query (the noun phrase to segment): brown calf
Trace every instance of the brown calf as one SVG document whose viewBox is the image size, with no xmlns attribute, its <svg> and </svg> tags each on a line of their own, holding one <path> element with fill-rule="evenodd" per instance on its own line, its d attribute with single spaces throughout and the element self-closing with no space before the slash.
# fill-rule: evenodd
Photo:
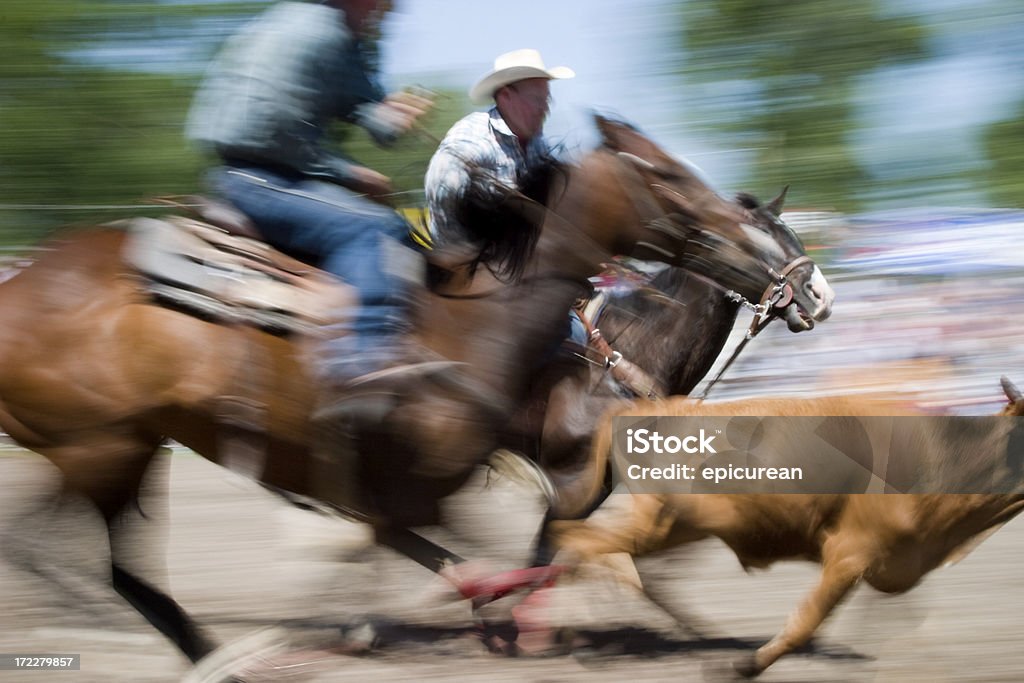
<svg viewBox="0 0 1024 683">
<path fill-rule="evenodd" d="M 932 569 L 961 559 L 985 538 L 1024 509 L 1024 495 L 940 494 L 812 495 L 648 494 L 632 496 L 632 507 L 621 516 L 605 515 L 599 519 L 557 522 L 554 529 L 557 546 L 582 560 L 620 551 L 641 555 L 716 536 L 730 547 L 744 567 L 765 567 L 781 559 L 804 559 L 822 564 L 820 582 L 790 617 L 783 630 L 735 668 L 745 676 L 756 676 L 782 656 L 805 644 L 840 601 L 862 580 L 882 592 L 897 593 L 912 588 Z M 905 415 L 913 413 L 897 406 L 852 396 L 801 400 L 754 400 L 704 405 L 679 398 L 656 404 L 642 402 L 616 415 Z M 611 416 L 605 419 L 595 441 L 594 457 L 603 461 L 610 456 Z M 1000 415 L 1024 416 L 1024 396 L 1004 379 L 1009 402 Z"/>
</svg>

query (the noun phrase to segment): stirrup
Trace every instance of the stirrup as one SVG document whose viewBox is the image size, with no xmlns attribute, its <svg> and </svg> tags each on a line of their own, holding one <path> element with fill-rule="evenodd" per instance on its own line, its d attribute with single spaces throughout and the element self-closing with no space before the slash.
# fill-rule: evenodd
<svg viewBox="0 0 1024 683">
<path fill-rule="evenodd" d="M 459 365 L 465 365 L 465 363 L 447 360 L 437 360 L 402 364 L 367 373 L 357 377 L 345 384 L 343 388 L 344 392 L 362 393 L 368 390 L 373 390 L 374 385 L 388 385 L 380 388 L 389 388 L 393 386 L 395 380 L 401 381 L 434 375 Z"/>
<path fill-rule="evenodd" d="M 338 387 L 335 397 L 326 405 L 315 411 L 313 417 L 315 421 L 328 423 L 342 421 L 348 422 L 369 423 L 383 420 L 394 406 L 400 389 L 417 379 L 435 376 L 446 370 L 466 364 L 458 361 L 440 360 L 408 363 L 373 371 L 357 377 Z"/>
</svg>

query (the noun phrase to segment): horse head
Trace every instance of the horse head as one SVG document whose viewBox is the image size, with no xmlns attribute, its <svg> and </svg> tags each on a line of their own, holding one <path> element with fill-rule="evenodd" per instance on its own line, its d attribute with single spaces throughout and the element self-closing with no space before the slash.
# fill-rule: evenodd
<svg viewBox="0 0 1024 683">
<path fill-rule="evenodd" d="M 805 331 L 830 316 L 834 293 L 816 264 L 810 259 L 797 235 L 779 218 L 786 191 L 764 206 L 748 195 L 741 195 L 736 202 L 727 200 L 711 189 L 696 169 L 677 160 L 631 126 L 597 116 L 597 124 L 603 138 L 603 148 L 617 161 L 626 204 L 630 205 L 641 231 L 632 254 L 640 258 L 661 260 L 704 276 L 731 292 L 731 296 L 785 318 L 791 331 Z"/>
<path fill-rule="evenodd" d="M 800 238 L 780 217 L 788 186 L 776 197 L 766 204 L 760 204 L 756 198 L 748 194 L 737 195 L 737 203 L 744 208 L 753 220 L 746 225 L 751 231 L 752 244 L 763 244 L 763 261 L 768 264 L 770 274 L 778 273 L 778 281 L 784 284 L 779 300 L 773 302 L 773 306 L 786 321 L 791 331 L 797 332 L 812 329 L 815 321 L 823 321 L 829 317 L 835 293 L 815 263 L 806 256 L 806 250 Z M 784 264 L 780 270 L 772 262 Z"/>
</svg>

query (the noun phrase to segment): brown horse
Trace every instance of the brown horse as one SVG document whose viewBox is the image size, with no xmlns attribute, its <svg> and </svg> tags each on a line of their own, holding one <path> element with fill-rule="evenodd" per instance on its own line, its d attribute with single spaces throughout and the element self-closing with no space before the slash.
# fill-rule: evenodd
<svg viewBox="0 0 1024 683">
<path fill-rule="evenodd" d="M 496 446 L 500 429 L 525 398 L 539 358 L 559 340 L 568 307 L 587 288 L 587 280 L 614 254 L 635 254 L 677 265 L 687 264 L 752 297 L 775 281 L 763 261 L 764 242 L 732 207 L 688 199 L 678 177 L 658 163 L 665 155 L 648 141 L 644 159 L 635 147 L 642 136 L 623 124 L 598 120 L 605 142 L 555 183 L 542 231 L 518 283 L 472 283 L 444 295 L 425 294 L 416 314 L 415 341 L 459 365 L 391 401 L 391 410 L 379 423 L 355 426 L 338 450 L 358 452 L 356 472 L 346 465 L 350 459 L 314 454 L 310 423 L 315 390 L 294 341 L 245 327 L 220 325 L 152 303 L 121 256 L 126 234 L 110 226 L 76 232 L 53 241 L 35 263 L 0 286 L 0 426 L 19 443 L 51 460 L 63 476 L 62 494 L 80 495 L 97 505 L 115 541 L 117 514 L 134 498 L 153 455 L 166 439 L 175 439 L 215 463 L 238 467 L 272 489 L 359 510 L 383 539 L 403 538 L 404 528 L 436 521 L 438 500 L 457 489 Z M 116 590 L 195 661 L 213 647 L 172 599 L 122 569 L 114 542 L 113 583 Z M 232 440 L 257 421 L 261 445 L 237 462 Z"/>
<path fill-rule="evenodd" d="M 917 476 L 952 471 L 963 481 L 986 481 L 1005 494 L 874 494 L 870 495 L 674 494 L 633 496 L 625 513 L 605 515 L 599 520 L 554 522 L 556 544 L 582 558 L 611 553 L 647 554 L 714 536 L 726 543 L 744 567 L 762 568 L 782 559 L 805 559 L 822 565 L 819 582 L 794 612 L 782 631 L 748 658 L 736 664 L 737 671 L 746 676 L 756 676 L 781 657 L 804 645 L 843 598 L 862 581 L 885 593 L 901 593 L 914 587 L 931 570 L 962 559 L 985 538 L 1024 510 L 1024 482 L 1021 478 L 1024 398 L 1005 378 L 1003 384 L 1009 401 L 998 417 L 985 417 L 970 429 L 946 429 L 934 422 L 917 424 L 914 438 L 903 445 L 898 463 L 917 463 Z M 640 402 L 619 415 L 760 416 L 869 416 L 914 415 L 908 406 L 856 396 L 810 399 L 765 399 L 703 404 L 680 398 L 658 403 Z M 603 460 L 610 454 L 612 415 L 608 415 L 594 441 L 594 459 Z"/>
</svg>

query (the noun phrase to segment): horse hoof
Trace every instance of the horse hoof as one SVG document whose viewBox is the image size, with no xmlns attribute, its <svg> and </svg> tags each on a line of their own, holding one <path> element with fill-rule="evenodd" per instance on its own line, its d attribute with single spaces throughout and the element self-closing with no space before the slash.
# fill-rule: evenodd
<svg viewBox="0 0 1024 683">
<path fill-rule="evenodd" d="M 197 662 L 193 669 L 182 679 L 182 683 L 229 683 L 239 680 L 239 675 L 251 662 L 262 660 L 285 651 L 289 643 L 288 631 L 280 627 L 271 627 L 253 632 L 215 650 Z"/>
<path fill-rule="evenodd" d="M 749 655 L 736 660 L 733 664 L 733 670 L 739 676 L 744 679 L 751 679 L 757 677 L 763 672 L 763 668 L 759 666 L 756 659 L 756 655 Z"/>
<path fill-rule="evenodd" d="M 498 635 L 491 635 L 481 639 L 489 653 L 496 655 L 507 657 L 518 657 L 521 653 L 519 648 L 516 642 L 508 640 Z"/>
</svg>

